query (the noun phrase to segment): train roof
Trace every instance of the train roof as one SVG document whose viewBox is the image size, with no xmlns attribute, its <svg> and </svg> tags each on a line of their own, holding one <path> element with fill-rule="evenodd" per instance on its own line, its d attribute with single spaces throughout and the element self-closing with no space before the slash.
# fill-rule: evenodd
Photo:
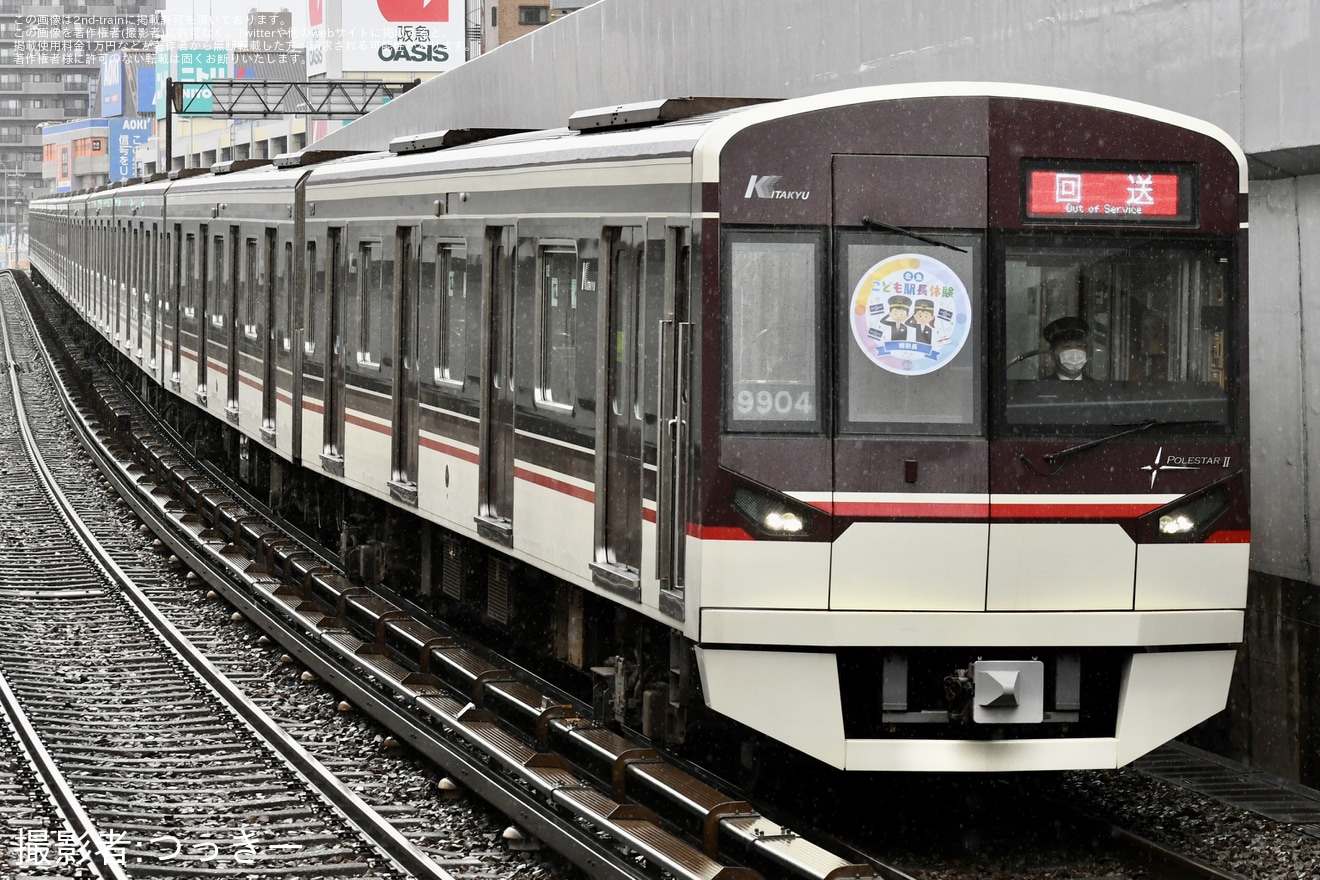
<svg viewBox="0 0 1320 880">
<path fill-rule="evenodd" d="M 855 88 L 789 99 L 750 103 L 651 125 L 579 130 L 568 127 L 506 134 L 427 152 L 408 153 L 378 152 L 336 157 L 318 164 L 282 168 L 269 164 L 224 175 L 204 174 L 183 179 L 155 181 L 138 186 L 164 189 L 169 196 L 285 187 L 305 174 L 312 186 L 411 176 L 556 166 L 579 163 L 672 158 L 693 161 L 693 182 L 719 181 L 719 157 L 724 146 L 739 132 L 762 122 L 854 104 L 938 97 L 977 97 L 1046 101 L 1092 107 L 1132 115 L 1193 131 L 1218 141 L 1238 160 L 1240 192 L 1246 192 L 1248 168 L 1242 148 L 1223 130 L 1203 120 L 1139 102 L 1078 90 L 1026 84 L 987 82 L 929 82 Z M 115 188 L 86 194 L 87 199 L 115 198 Z"/>
<path fill-rule="evenodd" d="M 600 130 L 553 129 L 510 134 L 429 152 L 414 154 L 373 153 L 315 166 L 310 182 L 316 184 L 388 177 L 549 166 L 591 161 L 626 161 L 631 159 L 690 158 L 694 163 L 694 182 L 716 182 L 719 178 L 719 156 L 725 144 L 740 131 L 763 122 L 852 104 L 940 97 L 978 97 L 1045 101 L 1091 107 L 1135 116 L 1193 131 L 1219 142 L 1235 157 L 1239 167 L 1239 191 L 1247 191 L 1247 163 L 1241 147 L 1223 130 L 1203 120 L 1139 102 L 1078 90 L 1026 84 L 987 82 L 934 82 L 865 87 L 781 100 L 753 103 L 658 124 Z"/>
<path fill-rule="evenodd" d="M 745 108 L 737 117 L 720 120 L 712 124 L 698 151 L 698 179 L 704 182 L 718 181 L 718 158 L 724 143 L 746 127 L 774 119 L 852 104 L 911 99 L 949 97 L 979 97 L 1045 101 L 1091 107 L 1144 118 L 1196 132 L 1219 142 L 1235 157 L 1239 167 L 1239 192 L 1247 192 L 1248 170 L 1245 154 L 1239 144 L 1224 130 L 1204 120 L 1151 105 L 1112 96 L 1065 88 L 1016 83 L 955 81 L 914 83 L 866 87 L 829 92 Z"/>
</svg>

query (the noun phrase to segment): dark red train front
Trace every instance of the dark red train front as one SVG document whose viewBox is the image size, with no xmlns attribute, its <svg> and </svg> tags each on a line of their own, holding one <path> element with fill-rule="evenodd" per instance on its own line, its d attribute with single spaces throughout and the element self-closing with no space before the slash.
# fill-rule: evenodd
<svg viewBox="0 0 1320 880">
<path fill-rule="evenodd" d="M 698 522 L 689 528 L 687 588 L 699 598 L 699 658 L 705 697 L 712 708 L 835 766 L 866 770 L 998 771 L 1120 766 L 1223 709 L 1242 627 L 1248 567 L 1245 160 L 1239 147 L 1211 125 L 1142 105 L 1064 90 L 980 84 L 936 84 L 856 90 L 756 107 L 714 124 L 693 156 L 704 208 Z"/>
</svg>

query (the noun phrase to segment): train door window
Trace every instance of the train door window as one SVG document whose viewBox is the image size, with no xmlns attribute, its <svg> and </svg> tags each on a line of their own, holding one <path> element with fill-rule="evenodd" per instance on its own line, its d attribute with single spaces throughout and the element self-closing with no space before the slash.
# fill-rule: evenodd
<svg viewBox="0 0 1320 880">
<path fill-rule="evenodd" d="M 387 255 L 380 241 L 364 241 L 359 244 L 358 256 L 357 313 L 358 330 L 357 335 L 356 362 L 359 367 L 378 369 L 390 360 L 388 347 L 393 325 L 393 282 L 394 266 L 392 254 Z"/>
<path fill-rule="evenodd" d="M 193 321 L 196 317 L 196 236 L 192 233 L 187 233 L 184 239 L 182 271 L 178 272 L 181 285 L 181 305 L 182 317 Z"/>
<path fill-rule="evenodd" d="M 244 241 L 243 273 L 242 282 L 238 289 L 239 300 L 237 312 L 244 337 L 250 340 L 257 340 L 260 326 L 260 267 L 257 238 L 249 237 Z"/>
<path fill-rule="evenodd" d="M 225 325 L 225 317 L 229 312 L 229 292 L 224 279 L 225 255 L 225 237 L 217 234 L 212 240 L 212 260 L 208 268 L 208 273 L 210 282 L 208 286 L 211 293 L 209 318 L 211 326 L 222 329 Z"/>
<path fill-rule="evenodd" d="M 130 337 L 126 342 L 132 343 L 131 335 L 139 323 L 140 316 L 138 298 L 140 286 L 140 243 L 141 235 L 139 229 L 133 228 L 128 235 L 128 263 L 126 275 L 126 288 L 128 331 Z"/>
<path fill-rule="evenodd" d="M 575 247 L 570 244 L 543 244 L 539 251 L 540 268 L 538 297 L 539 321 L 539 335 L 536 401 L 538 405 L 571 411 L 575 397 L 574 385 L 577 349 L 576 322 L 578 301 L 577 278 L 577 255 Z"/>
<path fill-rule="evenodd" d="M 1227 425 L 1230 364 L 1226 361 L 1231 260 L 1227 245 L 1181 242 L 1158 238 L 1110 239 L 1060 245 L 1057 239 L 1007 241 L 1003 255 L 1005 340 L 1010 357 L 1004 368 L 1006 420 L 1009 425 L 1103 425 L 1134 424 L 1153 419 Z M 1084 365 L 1080 371 L 1060 368 L 1054 358 L 1068 340 L 1080 341 Z M 1040 381 L 1078 376 L 1077 383 Z"/>
<path fill-rule="evenodd" d="M 325 267 L 317 262 L 317 243 L 308 240 L 304 273 L 306 284 L 306 338 L 302 344 L 302 352 L 310 364 L 325 364 L 326 336 L 326 278 Z"/>
<path fill-rule="evenodd" d="M 769 232 L 733 231 L 726 236 L 724 266 L 727 316 L 725 353 L 726 427 L 732 431 L 808 432 L 820 429 L 822 417 L 820 405 L 820 317 L 823 235 L 812 232 Z"/>
<path fill-rule="evenodd" d="M 433 339 L 434 353 L 431 374 L 437 384 L 463 387 L 467 374 L 467 335 L 469 308 L 467 247 L 465 242 L 439 242 L 436 247 L 433 290 L 434 320 L 425 325 L 434 328 Z M 474 294 L 473 299 L 480 299 Z"/>
<path fill-rule="evenodd" d="M 982 250 L 979 235 L 941 234 L 937 237 L 947 248 L 921 244 L 906 237 L 860 233 L 840 233 L 838 240 L 835 305 L 838 318 L 839 427 L 840 433 L 929 433 L 979 435 L 983 429 L 980 329 L 983 297 L 980 288 Z"/>
<path fill-rule="evenodd" d="M 661 321 L 665 318 L 665 292 L 667 251 L 669 242 L 663 233 L 649 239 L 645 250 L 646 271 L 639 265 L 638 270 L 644 280 L 637 318 L 638 323 L 637 336 L 639 343 L 637 352 L 635 405 L 637 417 L 643 420 L 646 427 L 645 436 L 648 449 L 654 448 L 658 409 L 660 342 Z"/>
<path fill-rule="evenodd" d="M 114 339 L 117 345 L 126 338 L 126 297 L 128 289 L 129 231 L 125 226 L 121 225 L 117 227 L 116 244 L 115 279 L 113 290 L 114 301 L 113 305 Z"/>
<path fill-rule="evenodd" d="M 294 246 L 292 241 L 285 241 L 283 249 L 282 269 L 278 282 L 274 287 L 275 303 L 274 312 L 276 325 L 274 329 L 276 346 L 279 351 L 286 353 L 291 350 L 292 304 L 291 292 L 294 282 Z"/>
<path fill-rule="evenodd" d="M 327 250 L 323 293 L 325 313 L 325 342 L 323 359 L 325 363 L 323 438 L 323 465 L 331 468 L 332 472 L 341 471 L 345 434 L 345 375 L 348 341 L 345 323 L 349 287 L 344 282 L 346 257 L 344 239 L 345 231 L 341 226 L 327 230 Z"/>
<path fill-rule="evenodd" d="M 598 291 L 601 241 L 598 237 L 577 240 L 578 268 L 578 296 L 576 337 L 579 344 L 574 384 L 576 398 L 574 403 L 579 416 L 579 424 L 589 430 L 595 430 L 595 421 L 597 386 L 597 353 L 599 342 Z"/>
<path fill-rule="evenodd" d="M 662 242 L 648 242 L 646 247 L 639 249 L 634 256 L 633 277 L 637 279 L 638 299 L 633 317 L 634 325 L 631 332 L 635 341 L 633 350 L 634 360 L 632 380 L 633 384 L 631 396 L 634 419 L 643 420 L 643 410 L 648 408 L 646 398 L 654 398 L 654 385 L 653 368 L 655 356 L 655 333 L 650 331 L 659 305 L 655 295 L 657 279 L 649 277 L 645 269 L 647 254 L 653 247 L 663 265 Z M 653 404 L 647 411 L 653 412 Z M 652 393 L 646 391 L 648 384 Z"/>
<path fill-rule="evenodd" d="M 149 282 L 149 237 L 147 227 L 135 231 L 135 268 L 132 293 L 133 307 L 137 314 L 134 330 L 136 337 L 134 341 L 135 356 L 142 359 L 145 342 L 145 332 L 148 315 L 147 305 Z"/>
</svg>

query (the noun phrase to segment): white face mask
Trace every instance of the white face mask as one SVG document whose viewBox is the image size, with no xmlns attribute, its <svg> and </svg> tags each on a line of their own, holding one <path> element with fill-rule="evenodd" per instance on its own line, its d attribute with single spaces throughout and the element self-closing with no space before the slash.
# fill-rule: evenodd
<svg viewBox="0 0 1320 880">
<path fill-rule="evenodd" d="M 1084 350 L 1078 349 L 1067 349 L 1057 354 L 1056 356 L 1060 364 L 1068 371 L 1074 373 L 1080 372 L 1087 362 L 1088 358 L 1087 354 Z"/>
</svg>

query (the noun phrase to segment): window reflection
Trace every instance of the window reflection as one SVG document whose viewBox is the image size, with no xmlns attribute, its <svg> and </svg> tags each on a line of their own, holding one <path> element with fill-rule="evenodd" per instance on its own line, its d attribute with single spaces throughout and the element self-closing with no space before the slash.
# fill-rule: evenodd
<svg viewBox="0 0 1320 880">
<path fill-rule="evenodd" d="M 1005 252 L 1005 337 L 1007 349 L 1007 419 L 1010 424 L 1125 423 L 1149 419 L 1227 422 L 1225 343 L 1229 265 L 1226 249 L 1164 241 L 1135 241 L 1082 247 L 1057 247 L 1045 242 L 1008 247 Z M 1059 376 L 1062 347 L 1059 330 L 1066 318 L 1085 328 L 1085 380 L 1073 389 L 1039 381 Z"/>
</svg>

